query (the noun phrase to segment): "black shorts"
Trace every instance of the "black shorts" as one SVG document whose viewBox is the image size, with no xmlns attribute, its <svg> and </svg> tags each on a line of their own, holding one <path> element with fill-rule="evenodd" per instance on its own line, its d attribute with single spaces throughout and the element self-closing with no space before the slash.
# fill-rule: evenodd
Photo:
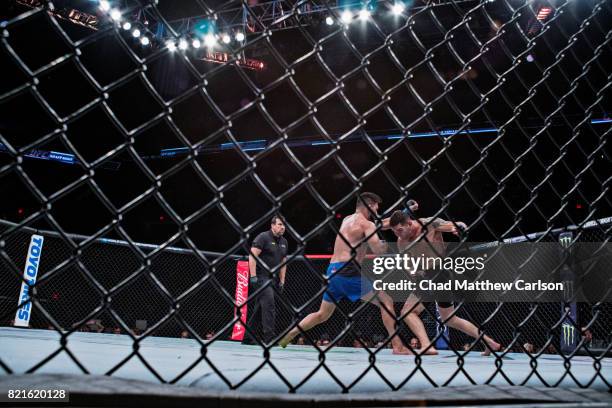
<svg viewBox="0 0 612 408">
<path fill-rule="evenodd" d="M 436 303 L 440 308 L 448 308 L 453 306 L 454 304 L 453 302 L 437 300 L 434 295 L 433 300 L 431 295 L 425 296 L 423 291 L 417 288 L 413 293 L 419 300 L 428 299 L 423 303 L 429 303 L 432 301 Z M 424 279 L 428 271 L 421 271 L 417 273 L 417 287 L 419 287 L 420 281 Z M 437 279 L 434 279 L 434 281 L 443 279 L 447 275 L 443 273 L 437 275 Z"/>
</svg>

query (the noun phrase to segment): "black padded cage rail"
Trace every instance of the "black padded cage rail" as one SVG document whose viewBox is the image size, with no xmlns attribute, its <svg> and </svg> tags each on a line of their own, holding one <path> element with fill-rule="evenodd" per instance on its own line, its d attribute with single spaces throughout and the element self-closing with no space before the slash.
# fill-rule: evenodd
<svg viewBox="0 0 612 408">
<path fill-rule="evenodd" d="M 611 7 L 609 1 L 416 1 L 391 17 L 394 3 L 278 2 L 281 13 L 273 16 L 246 3 L 197 1 L 178 14 L 169 1 L 112 1 L 122 14 L 95 8 L 95 21 L 70 12 L 79 8 L 79 2 L 17 1 L 3 9 L 1 59 L 10 74 L 0 83 L 0 184 L 3 195 L 0 240 L 3 322 L 9 323 L 18 307 L 15 297 L 23 280 L 23 258 L 32 229 L 48 236 L 38 281 L 31 287 L 33 315 L 32 326 L 57 330 L 64 339 L 88 326 L 115 327 L 138 343 L 143 337 L 189 335 L 203 346 L 228 336 L 234 321 L 235 261 L 248 253 L 254 235 L 267 228 L 272 215 L 283 214 L 290 244 L 286 296 L 279 296 L 279 335 L 316 307 L 325 285 L 322 274 L 327 262 L 302 256 L 313 251 L 328 253 L 343 215 L 353 210 L 360 193 L 371 190 L 382 196 L 385 208 L 397 208 L 409 198 L 417 199 L 425 215 L 469 221 L 461 240 L 498 242 L 516 236 L 557 240 L 558 229 L 568 226 L 586 241 L 608 243 L 611 235 L 609 222 L 594 222 L 610 214 L 609 97 L 611 82 Z M 457 310 L 520 351 L 524 340 L 556 351 L 562 317 L 559 304 L 464 304 Z M 378 312 L 370 305 L 342 304 L 334 318 L 305 336 L 308 343 L 324 338 L 340 346 L 354 341 L 387 345 Z M 592 331 L 593 342 L 581 341 L 580 350 L 596 360 L 610 351 L 610 306 L 582 304 L 579 313 L 588 324 L 575 329 Z M 218 31 L 214 54 L 192 41 L 212 41 L 184 20 L 196 15 L 247 37 L 226 44 Z M 238 7 L 246 18 L 241 29 L 228 25 L 222 16 Z M 455 349 L 466 340 L 452 331 L 447 339 Z M 436 325 L 435 310 L 426 315 L 430 332 Z M 402 325 L 397 329 L 407 341 L 412 336 Z M 207 319 L 195 319 L 205 306 Z M 369 12 L 362 20 L 359 8 Z"/>
</svg>

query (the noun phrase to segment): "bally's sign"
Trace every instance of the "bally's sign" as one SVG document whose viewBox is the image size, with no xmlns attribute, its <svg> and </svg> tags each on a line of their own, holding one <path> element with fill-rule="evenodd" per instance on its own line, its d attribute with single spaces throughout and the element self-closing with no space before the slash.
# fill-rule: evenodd
<svg viewBox="0 0 612 408">
<path fill-rule="evenodd" d="M 18 303 L 20 306 L 16 313 L 14 325 L 16 326 L 27 327 L 29 324 L 31 313 L 31 305 L 30 296 L 31 286 L 35 284 L 40 263 L 42 249 L 44 237 L 39 235 L 32 235 L 28 251 L 27 253 L 22 285 Z"/>
</svg>

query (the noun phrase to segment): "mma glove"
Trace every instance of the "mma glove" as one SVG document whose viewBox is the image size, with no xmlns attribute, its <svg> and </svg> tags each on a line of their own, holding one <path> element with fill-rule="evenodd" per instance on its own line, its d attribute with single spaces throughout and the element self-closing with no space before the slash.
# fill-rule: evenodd
<svg viewBox="0 0 612 408">
<path fill-rule="evenodd" d="M 415 200 L 411 199 L 408 199 L 404 204 L 404 209 L 401 211 L 407 216 L 412 217 L 414 211 L 418 210 L 418 204 Z"/>
</svg>

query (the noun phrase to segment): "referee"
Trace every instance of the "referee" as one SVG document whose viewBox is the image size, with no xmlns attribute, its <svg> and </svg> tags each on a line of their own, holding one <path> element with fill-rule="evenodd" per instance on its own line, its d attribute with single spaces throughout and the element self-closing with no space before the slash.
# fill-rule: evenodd
<svg viewBox="0 0 612 408">
<path fill-rule="evenodd" d="M 258 295 L 251 310 L 248 314 L 247 327 L 253 331 L 256 313 L 261 310 L 261 318 L 263 329 L 263 342 L 268 344 L 273 341 L 275 333 L 275 291 L 273 286 L 277 287 L 278 293 L 282 293 L 285 283 L 286 265 L 282 266 L 278 272 L 272 273 L 272 271 L 285 261 L 288 250 L 287 240 L 283 236 L 285 229 L 284 222 L 280 216 L 274 216 L 271 220 L 271 226 L 270 230 L 260 233 L 253 241 L 250 251 L 249 259 L 250 285 L 250 294 L 264 285 L 268 285 Z M 243 343 L 248 344 L 256 343 L 248 331 L 244 338 Z"/>
</svg>

